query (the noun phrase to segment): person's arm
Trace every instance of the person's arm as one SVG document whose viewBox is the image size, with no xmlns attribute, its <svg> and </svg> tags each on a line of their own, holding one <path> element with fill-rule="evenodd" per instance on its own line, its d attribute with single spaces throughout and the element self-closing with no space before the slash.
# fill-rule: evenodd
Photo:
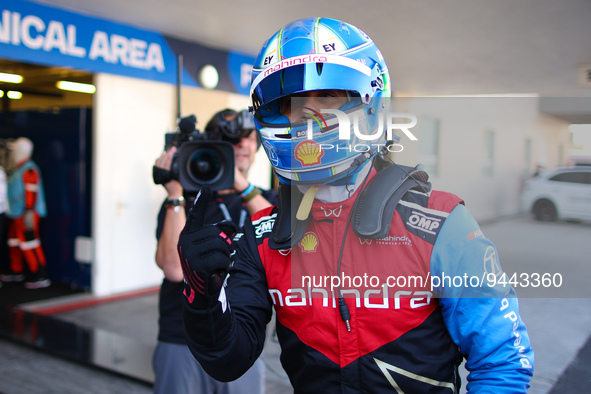
<svg viewBox="0 0 591 394">
<path fill-rule="evenodd" d="M 271 206 L 272 204 L 268 201 L 260 194 L 260 190 L 256 189 L 259 191 L 254 191 L 255 196 L 249 196 L 241 197 L 250 215 L 253 215 L 257 212 L 261 210 Z M 237 168 L 235 173 L 233 189 L 239 194 L 241 194 L 248 190 L 251 185 L 250 183 Z"/>
<path fill-rule="evenodd" d="M 213 225 L 205 225 L 203 215 L 212 192 L 201 190 L 179 239 L 179 252 L 186 281 L 183 319 L 185 330 L 186 343 L 194 356 L 210 376 L 219 381 L 231 381 L 237 379 L 249 369 L 260 355 L 264 346 L 266 325 L 272 316 L 272 306 L 268 292 L 265 272 L 257 250 L 253 227 L 250 221 L 246 222 L 243 232 L 230 239 L 231 228 L 223 222 Z"/>
<path fill-rule="evenodd" d="M 23 175 L 24 193 L 25 191 L 24 198 L 25 206 L 23 216 L 23 220 L 25 227 L 25 238 L 28 240 L 35 240 L 35 228 L 36 224 L 35 215 L 35 210 L 40 190 L 40 175 L 36 168 L 32 167 L 24 171 Z"/>
<path fill-rule="evenodd" d="M 7 178 L 6 173 L 3 167 L 1 165 L 0 167 L 0 214 L 1 214 L 8 210 L 8 205 L 7 207 L 8 202 L 7 191 Z"/>
<path fill-rule="evenodd" d="M 183 275 L 177 248 L 178 238 L 186 222 L 184 205 L 179 208 L 171 207 L 164 207 L 165 213 L 165 218 L 161 233 L 158 241 L 155 260 L 157 265 L 164 273 L 166 279 L 175 282 L 179 282 L 183 280 Z M 182 198 L 183 194 L 183 188 L 177 180 L 172 180 L 163 185 L 167 191 L 168 195 L 168 200 L 178 200 Z M 170 170 L 172 159 L 176 150 L 175 146 L 167 151 L 156 161 L 155 166 L 168 170 Z"/>
<path fill-rule="evenodd" d="M 466 280 L 460 287 L 438 287 L 434 289 L 436 296 L 440 297 L 444 321 L 453 340 L 459 347 L 466 360 L 466 368 L 469 372 L 467 388 L 470 392 L 481 393 L 526 393 L 530 381 L 533 375 L 534 357 L 527 330 L 519 314 L 518 303 L 514 290 L 508 285 L 488 286 L 493 283 L 491 274 L 497 277 L 502 273 L 496 249 L 490 240 L 486 238 L 465 206 L 459 204 L 447 218 L 439 234 L 432 253 L 431 268 L 432 277 L 460 276 Z"/>
<path fill-rule="evenodd" d="M 33 210 L 37 202 L 40 185 L 40 177 L 38 171 L 34 168 L 30 168 L 23 172 L 23 181 L 25 194 L 24 198 L 25 204 L 25 210 Z"/>
</svg>

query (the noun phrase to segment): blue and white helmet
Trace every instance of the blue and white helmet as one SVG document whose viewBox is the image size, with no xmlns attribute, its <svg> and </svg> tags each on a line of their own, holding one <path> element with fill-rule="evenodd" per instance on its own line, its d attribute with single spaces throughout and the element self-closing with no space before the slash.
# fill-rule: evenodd
<svg viewBox="0 0 591 394">
<path fill-rule="evenodd" d="M 390 80 L 386 64 L 378 48 L 366 34 L 351 24 L 328 18 L 307 18 L 291 22 L 273 35 L 262 47 L 254 63 L 250 90 L 256 125 L 263 146 L 272 164 L 276 174 L 283 183 L 312 184 L 329 183 L 358 171 L 358 158 L 370 149 L 386 142 L 384 113 L 388 107 L 387 101 L 390 96 Z M 289 119 L 281 113 L 282 98 L 297 93 L 301 96 L 312 90 L 345 90 L 350 101 L 339 109 L 341 113 L 329 115 L 317 113 L 312 119 L 290 123 Z"/>
</svg>

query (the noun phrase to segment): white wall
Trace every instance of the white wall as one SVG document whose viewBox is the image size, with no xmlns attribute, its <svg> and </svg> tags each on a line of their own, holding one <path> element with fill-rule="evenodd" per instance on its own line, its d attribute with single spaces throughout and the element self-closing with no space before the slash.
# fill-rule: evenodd
<svg viewBox="0 0 591 394">
<path fill-rule="evenodd" d="M 566 122 L 547 115 L 540 115 L 538 108 L 538 97 L 452 97 L 406 98 L 397 99 L 394 107 L 397 112 L 405 112 L 417 115 L 419 122 L 413 130 L 419 141 L 411 141 L 402 135 L 401 143 L 404 147 L 403 152 L 394 155 L 396 161 L 408 165 L 416 164 L 421 137 L 420 132 L 421 117 L 427 117 L 439 120 L 439 174 L 430 178 L 434 189 L 449 191 L 461 197 L 474 216 L 479 220 L 517 213 L 519 209 L 519 196 L 527 167 L 525 161 L 525 139 L 531 138 L 533 143 L 530 169 L 536 166 L 543 156 L 545 165 L 549 167 L 558 165 L 558 146 L 564 146 L 566 159 L 571 136 Z M 484 134 L 487 129 L 495 133 L 494 163 L 492 176 L 483 174 Z"/>
<path fill-rule="evenodd" d="M 91 287 L 94 294 L 105 295 L 154 285 L 161 281 L 162 275 L 154 262 L 156 217 L 159 205 L 166 194 L 151 181 L 151 168 L 156 158 L 162 150 L 164 138 L 164 127 L 175 124 L 175 92 L 173 87 L 165 84 L 104 74 L 99 74 L 94 78 L 97 89 L 95 96 L 94 125 L 92 236 L 94 243 L 94 256 Z"/>
<path fill-rule="evenodd" d="M 172 85 L 106 74 L 99 74 L 94 77 L 97 90 L 94 100 L 94 127 L 92 229 L 94 249 L 91 290 L 96 295 L 105 295 L 159 285 L 163 277 L 154 260 L 156 245 L 155 230 L 158 210 L 166 195 L 164 187 L 152 184 L 152 166 L 163 149 L 165 132 L 176 130 L 176 87 Z M 198 127 L 203 128 L 211 116 L 219 110 L 228 107 L 240 110 L 247 107 L 248 99 L 243 96 L 222 92 L 191 88 L 182 88 L 182 115 L 196 114 L 199 121 Z M 259 159 L 257 163 L 262 169 L 251 171 L 255 183 L 268 188 L 270 172 L 268 161 Z"/>
</svg>

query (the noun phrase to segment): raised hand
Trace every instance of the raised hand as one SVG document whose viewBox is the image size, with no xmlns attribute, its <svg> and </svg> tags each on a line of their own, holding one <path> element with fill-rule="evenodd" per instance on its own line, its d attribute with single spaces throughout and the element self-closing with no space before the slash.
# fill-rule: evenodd
<svg viewBox="0 0 591 394">
<path fill-rule="evenodd" d="M 198 194 L 190 211 L 185 225 L 179 237 L 178 250 L 184 277 L 185 285 L 184 293 L 192 307 L 199 308 L 207 308 L 212 306 L 219 300 L 222 287 L 230 266 L 230 255 L 232 251 L 232 237 L 237 227 L 231 222 L 226 221 L 215 224 L 205 225 L 205 213 L 210 201 L 212 193 L 209 187 L 204 187 Z"/>
</svg>

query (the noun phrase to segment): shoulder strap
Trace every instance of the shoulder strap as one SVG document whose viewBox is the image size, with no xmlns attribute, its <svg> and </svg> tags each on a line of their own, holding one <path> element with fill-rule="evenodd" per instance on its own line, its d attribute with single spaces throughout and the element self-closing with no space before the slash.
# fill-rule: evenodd
<svg viewBox="0 0 591 394">
<path fill-rule="evenodd" d="M 278 199 L 277 216 L 274 223 L 271 236 L 269 239 L 269 248 L 277 250 L 286 249 L 298 243 L 304 235 L 306 229 L 307 221 L 301 221 L 296 218 L 297 208 L 300 204 L 301 200 L 303 196 L 296 186 L 280 183 L 278 193 Z"/>
<path fill-rule="evenodd" d="M 406 192 L 411 189 L 429 193 L 431 185 L 428 181 L 428 175 L 420 164 L 413 168 L 394 164 L 386 164 L 368 184 L 360 194 L 354 206 L 353 230 L 359 237 L 377 239 L 383 238 L 388 234 L 395 208 L 398 203 Z M 307 221 L 301 221 L 296 218 L 296 211 L 303 196 L 296 186 L 284 184 L 279 185 L 277 216 L 269 240 L 269 247 L 276 250 L 287 249 L 298 243 L 305 233 Z"/>
<path fill-rule="evenodd" d="M 431 185 L 428 181 L 428 175 L 420 164 L 413 168 L 394 164 L 390 164 L 373 177 L 367 186 L 359 195 L 354 208 L 353 231 L 361 238 L 380 239 L 386 237 L 389 231 L 393 215 L 397 204 L 408 190 L 412 189 L 428 193 L 431 189 Z"/>
</svg>

